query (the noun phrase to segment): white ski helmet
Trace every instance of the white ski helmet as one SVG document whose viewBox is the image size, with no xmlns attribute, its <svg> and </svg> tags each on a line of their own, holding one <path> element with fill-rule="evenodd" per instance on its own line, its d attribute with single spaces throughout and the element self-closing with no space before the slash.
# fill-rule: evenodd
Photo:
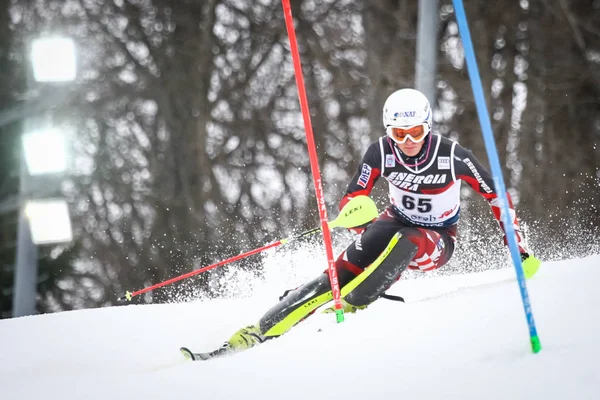
<svg viewBox="0 0 600 400">
<path fill-rule="evenodd" d="M 386 99 L 383 109 L 383 124 L 388 135 L 394 139 L 389 128 L 403 128 L 405 129 L 422 125 L 424 130 L 424 138 L 431 132 L 432 124 L 432 113 L 430 103 L 424 94 L 417 90 L 408 88 L 398 90 L 393 93 Z"/>
</svg>

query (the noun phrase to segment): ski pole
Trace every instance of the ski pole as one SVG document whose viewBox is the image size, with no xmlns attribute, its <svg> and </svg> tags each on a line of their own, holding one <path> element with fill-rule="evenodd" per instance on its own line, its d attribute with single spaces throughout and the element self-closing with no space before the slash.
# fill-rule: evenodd
<svg viewBox="0 0 600 400">
<path fill-rule="evenodd" d="M 290 238 L 282 239 L 264 246 L 238 255 L 170 279 L 134 292 L 127 291 L 126 294 L 118 299 L 119 301 L 130 300 L 136 296 L 170 284 L 218 267 L 247 257 L 261 252 L 311 235 L 321 230 L 321 227 L 308 230 Z M 366 196 L 357 196 L 349 201 L 342 209 L 337 218 L 328 223 L 330 228 L 342 227 L 347 228 L 353 228 L 368 223 L 378 216 L 377 208 L 373 200 Z"/>
</svg>

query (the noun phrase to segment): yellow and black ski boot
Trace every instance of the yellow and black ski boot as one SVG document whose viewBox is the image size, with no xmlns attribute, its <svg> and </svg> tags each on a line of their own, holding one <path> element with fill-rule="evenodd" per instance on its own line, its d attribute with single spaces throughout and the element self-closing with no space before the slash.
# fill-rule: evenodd
<svg viewBox="0 0 600 400">
<path fill-rule="evenodd" d="M 253 325 L 249 325 L 239 330 L 227 341 L 218 349 L 211 352 L 201 353 L 195 353 L 185 347 L 180 348 L 180 350 L 185 357 L 193 361 L 202 361 L 225 356 L 248 349 L 267 340 L 262 334 L 257 326 Z"/>
</svg>

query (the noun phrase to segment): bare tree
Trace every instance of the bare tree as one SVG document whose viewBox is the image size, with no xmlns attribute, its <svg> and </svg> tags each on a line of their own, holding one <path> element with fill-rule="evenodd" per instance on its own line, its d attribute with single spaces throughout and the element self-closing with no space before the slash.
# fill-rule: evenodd
<svg viewBox="0 0 600 400">
<path fill-rule="evenodd" d="M 123 291 L 142 287 L 275 240 L 295 229 L 306 229 L 318 223 L 296 84 L 279 0 L 246 3 L 230 0 L 129 0 L 110 2 L 98 0 L 21 0 L 12 7 L 21 16 L 14 29 L 25 39 L 33 31 L 50 33 L 58 29 L 76 38 L 81 49 L 81 75 L 65 103 L 55 110 L 57 122 L 77 126 L 73 139 L 77 169 L 65 187 L 74 210 L 77 243 L 63 254 L 75 268 L 61 291 L 52 292 L 57 308 L 112 304 Z M 555 210 L 566 218 L 587 216 L 597 228 L 598 133 L 600 129 L 598 106 L 598 8 L 580 2 L 531 0 L 510 6 L 482 1 L 468 3 L 467 12 L 496 139 L 509 189 L 517 201 L 520 214 L 539 224 L 539 231 L 558 234 L 564 225 L 549 220 L 548 210 Z M 292 2 L 312 121 L 327 198 L 332 213 L 366 146 L 381 133 L 381 108 L 386 97 L 400 87 L 413 86 L 418 2 L 401 0 L 358 2 L 354 0 L 305 0 Z M 435 131 L 460 141 L 485 161 L 484 147 L 451 0 L 440 2 L 439 55 Z M 189 282 L 211 295 L 221 291 L 217 281 L 227 266 Z M 464 203 L 463 213 L 470 218 L 492 218 L 484 201 Z M 233 268 L 256 268 L 258 259 L 253 257 Z M 168 292 L 158 292 L 144 301 L 168 300 Z M 374 196 L 384 201 L 380 189 Z"/>
<path fill-rule="evenodd" d="M 76 37 L 81 49 L 81 76 L 62 120 L 74 122 L 78 129 L 73 141 L 79 167 L 66 187 L 74 210 L 79 259 L 76 264 L 80 274 L 94 276 L 99 282 L 93 296 L 86 297 L 97 304 L 112 303 L 125 290 L 141 287 L 271 241 L 293 227 L 305 228 L 317 222 L 302 122 L 281 7 L 278 1 L 249 5 L 231 1 L 138 1 L 110 2 L 82 0 L 61 4 L 48 0 L 45 5 L 22 3 L 23 12 L 37 29 L 50 31 L 59 22 L 63 30 Z M 350 1 L 307 2 L 294 7 L 317 140 L 329 201 L 335 205 L 348 177 L 348 166 L 365 145 L 366 78 L 360 8 Z M 197 286 L 209 289 L 208 280 L 219 277 L 219 270 L 196 279 Z"/>
</svg>

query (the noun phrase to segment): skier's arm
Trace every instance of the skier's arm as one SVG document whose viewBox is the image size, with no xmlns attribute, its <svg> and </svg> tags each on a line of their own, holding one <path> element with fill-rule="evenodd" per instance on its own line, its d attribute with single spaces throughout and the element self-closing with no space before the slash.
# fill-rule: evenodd
<svg viewBox="0 0 600 400">
<path fill-rule="evenodd" d="M 496 191 L 492 175 L 477 159 L 470 150 L 468 150 L 457 144 L 454 153 L 454 165 L 456 178 L 464 181 L 489 202 L 494 216 L 504 233 L 504 244 L 507 245 L 506 234 L 501 216 L 502 214 L 502 209 L 500 205 L 500 199 Z M 509 208 L 510 216 L 515 231 L 520 252 L 528 255 L 529 251 L 526 246 L 515 212 L 510 193 L 506 193 Z"/>
<path fill-rule="evenodd" d="M 381 157 L 380 140 L 371 144 L 363 156 L 356 172 L 349 184 L 347 188 L 346 193 L 341 200 L 339 208 L 341 210 L 346 203 L 352 198 L 360 195 L 364 195 L 368 196 L 371 192 L 375 183 L 381 174 Z"/>
</svg>

